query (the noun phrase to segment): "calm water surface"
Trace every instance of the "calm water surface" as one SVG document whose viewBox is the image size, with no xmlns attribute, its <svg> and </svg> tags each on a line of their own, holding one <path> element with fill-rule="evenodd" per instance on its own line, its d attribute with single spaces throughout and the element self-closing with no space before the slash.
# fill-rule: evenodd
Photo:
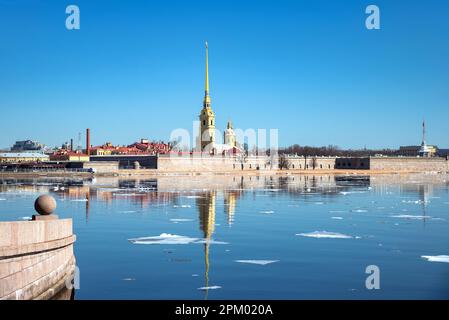
<svg viewBox="0 0 449 320">
<path fill-rule="evenodd" d="M 155 179 L 133 179 L 99 178 L 92 180 L 48 179 L 0 179 L 0 220 L 20 220 L 32 216 L 34 199 L 40 194 L 48 192 L 58 200 L 57 214 L 63 218 L 72 218 L 77 239 L 75 253 L 80 271 L 80 288 L 76 293 L 76 299 L 390 299 L 449 299 L 449 262 L 431 262 L 422 256 L 449 255 L 449 176 L 432 174 L 424 175 L 383 175 L 362 177 L 326 176 L 246 177 L 234 176 L 212 177 L 166 177 Z M 374 264 L 380 268 L 380 290 L 367 290 L 365 286 L 365 268 Z"/>
</svg>

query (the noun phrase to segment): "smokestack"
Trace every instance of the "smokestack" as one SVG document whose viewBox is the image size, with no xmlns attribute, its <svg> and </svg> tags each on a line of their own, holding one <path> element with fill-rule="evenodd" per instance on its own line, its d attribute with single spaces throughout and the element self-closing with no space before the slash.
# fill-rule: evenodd
<svg viewBox="0 0 449 320">
<path fill-rule="evenodd" d="M 86 153 L 89 157 L 90 155 L 90 130 L 88 127 L 86 130 Z"/>
<path fill-rule="evenodd" d="M 71 138 L 70 143 L 70 151 L 73 151 L 73 138 Z"/>
</svg>

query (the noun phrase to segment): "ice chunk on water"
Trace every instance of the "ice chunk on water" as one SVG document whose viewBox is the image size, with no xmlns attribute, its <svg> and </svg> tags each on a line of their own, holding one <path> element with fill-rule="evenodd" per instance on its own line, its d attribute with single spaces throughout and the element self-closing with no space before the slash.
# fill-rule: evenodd
<svg viewBox="0 0 449 320">
<path fill-rule="evenodd" d="M 295 234 L 298 236 L 308 237 L 313 238 L 325 238 L 344 239 L 350 239 L 355 237 L 339 233 L 334 232 L 320 231 L 315 231 L 314 232 Z"/>
<path fill-rule="evenodd" d="M 197 241 L 194 243 L 205 244 L 229 244 L 228 242 L 218 241 L 211 239 L 202 239 Z"/>
<path fill-rule="evenodd" d="M 362 193 L 366 193 L 366 191 L 340 191 L 342 192 L 338 192 L 343 195 L 353 194 Z"/>
<path fill-rule="evenodd" d="M 413 215 L 394 215 L 391 217 L 397 218 L 410 219 L 419 220 L 430 219 L 434 220 L 435 218 L 430 217 L 432 216 Z"/>
<path fill-rule="evenodd" d="M 226 242 L 216 241 L 212 239 L 202 239 L 189 237 L 185 236 L 168 234 L 167 233 L 163 233 L 158 236 L 144 237 L 128 239 L 131 243 L 136 244 L 172 244 L 176 245 L 181 244 L 189 244 L 193 243 L 198 244 L 229 244 Z"/>
<path fill-rule="evenodd" d="M 252 264 L 261 265 L 265 265 L 277 262 L 279 262 L 279 260 L 235 260 L 235 262 L 241 263 Z"/>
<path fill-rule="evenodd" d="M 205 291 L 208 290 L 213 290 L 220 289 L 223 287 L 219 286 L 214 285 L 214 286 L 201 287 L 197 289 L 200 290 Z"/>
<path fill-rule="evenodd" d="M 430 262 L 442 262 L 449 263 L 449 255 L 440 255 L 436 256 L 420 256 L 425 259 L 426 259 Z"/>
<path fill-rule="evenodd" d="M 429 203 L 429 201 L 417 200 L 402 200 L 402 203 L 420 204 L 425 204 Z"/>
<path fill-rule="evenodd" d="M 193 238 L 184 236 L 168 234 L 166 233 L 162 233 L 161 235 L 157 236 L 147 237 L 143 237 L 131 239 L 127 239 L 134 244 L 189 244 L 199 240 L 198 238 Z"/>
</svg>

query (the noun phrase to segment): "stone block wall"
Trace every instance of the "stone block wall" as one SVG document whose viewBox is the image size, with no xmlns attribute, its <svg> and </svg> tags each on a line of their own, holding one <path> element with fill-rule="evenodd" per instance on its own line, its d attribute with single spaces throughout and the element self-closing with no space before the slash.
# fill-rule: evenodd
<svg viewBox="0 0 449 320">
<path fill-rule="evenodd" d="M 34 221 L 0 222 L 0 300 L 7 299 L 17 300 L 46 299 L 50 298 L 66 287 L 65 280 L 72 278 L 75 271 L 75 258 L 73 252 L 73 244 L 75 240 L 72 229 L 72 219 L 67 219 L 56 220 Z"/>
<path fill-rule="evenodd" d="M 424 158 L 402 157 L 394 157 L 376 158 L 372 157 L 374 158 L 370 158 L 370 170 L 389 171 L 397 171 L 420 172 L 449 172 L 449 161 L 444 158 Z"/>
</svg>

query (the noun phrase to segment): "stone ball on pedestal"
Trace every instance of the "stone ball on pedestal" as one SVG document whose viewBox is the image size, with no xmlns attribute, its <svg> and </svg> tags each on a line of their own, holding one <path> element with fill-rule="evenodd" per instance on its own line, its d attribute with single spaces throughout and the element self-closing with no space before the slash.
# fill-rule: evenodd
<svg viewBox="0 0 449 320">
<path fill-rule="evenodd" d="M 55 200 L 52 196 L 48 195 L 40 195 L 36 200 L 34 206 L 36 211 L 41 215 L 48 215 L 52 214 L 54 210 L 55 210 L 57 205 Z"/>
</svg>

